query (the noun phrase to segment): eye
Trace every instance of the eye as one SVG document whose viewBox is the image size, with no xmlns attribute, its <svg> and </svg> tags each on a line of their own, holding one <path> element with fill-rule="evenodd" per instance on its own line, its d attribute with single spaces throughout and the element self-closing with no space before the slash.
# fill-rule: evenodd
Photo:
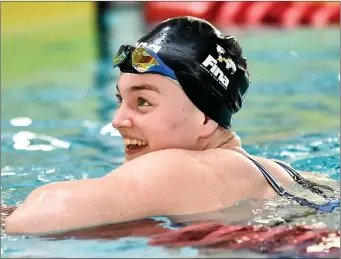
<svg viewBox="0 0 341 259">
<path fill-rule="evenodd" d="M 120 106 L 122 103 L 122 99 L 121 95 L 117 94 L 116 95 L 115 94 L 118 106 Z"/>
<path fill-rule="evenodd" d="M 138 107 L 139 106 L 150 106 L 151 104 L 143 98 L 139 97 L 137 100 Z"/>
</svg>

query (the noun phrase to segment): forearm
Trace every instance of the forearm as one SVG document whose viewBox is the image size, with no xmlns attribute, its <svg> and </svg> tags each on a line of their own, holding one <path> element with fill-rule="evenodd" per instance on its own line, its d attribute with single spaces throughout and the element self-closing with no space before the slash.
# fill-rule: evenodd
<svg viewBox="0 0 341 259">
<path fill-rule="evenodd" d="M 164 222 L 150 219 L 144 219 L 135 221 L 118 224 L 111 224 L 109 225 L 91 228 L 86 228 L 78 230 L 72 231 L 68 231 L 58 234 L 54 234 L 43 236 L 48 238 L 63 239 L 66 237 L 70 237 L 78 239 L 109 239 L 111 240 L 119 238 L 133 235 L 134 236 L 141 236 L 145 237 L 169 231 L 169 229 L 162 227 L 160 223 Z M 17 209 L 17 206 L 1 206 L 1 225 L 3 229 L 7 217 L 12 214 L 13 211 Z"/>
<path fill-rule="evenodd" d="M 6 221 L 5 229 L 8 234 L 15 234 L 38 235 L 57 233 L 99 226 L 136 220 L 151 216 L 147 200 L 142 198 L 140 194 L 135 193 L 125 181 L 119 181 L 113 177 L 109 178 L 88 179 L 84 180 L 64 182 L 46 185 L 35 190 L 28 196 L 24 203 L 19 206 Z"/>
<path fill-rule="evenodd" d="M 6 220 L 5 230 L 9 234 L 36 234 L 51 233 L 72 230 L 88 226 L 97 225 L 105 222 L 106 218 L 102 214 L 98 215 L 97 211 L 103 211 L 101 207 L 105 204 L 97 204 L 96 195 L 97 190 L 91 196 L 91 190 L 81 190 L 77 181 L 69 181 L 71 182 L 58 183 L 46 185 L 35 190 L 28 196 L 24 203 L 19 206 Z M 88 180 L 91 187 L 97 179 Z M 81 186 L 87 186 L 83 184 Z"/>
</svg>

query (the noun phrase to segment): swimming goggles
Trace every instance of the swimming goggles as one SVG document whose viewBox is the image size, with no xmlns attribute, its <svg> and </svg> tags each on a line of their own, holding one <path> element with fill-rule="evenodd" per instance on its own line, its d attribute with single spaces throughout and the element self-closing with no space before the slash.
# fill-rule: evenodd
<svg viewBox="0 0 341 259">
<path fill-rule="evenodd" d="M 146 48 L 140 47 L 136 48 L 132 46 L 128 45 L 122 45 L 119 49 L 113 60 L 113 66 L 114 68 L 122 64 L 131 54 L 132 65 L 134 69 L 140 73 L 151 72 L 156 72 L 168 77 L 174 80 L 178 81 L 175 74 L 173 70 L 168 67 L 157 55 L 153 50 Z"/>
</svg>

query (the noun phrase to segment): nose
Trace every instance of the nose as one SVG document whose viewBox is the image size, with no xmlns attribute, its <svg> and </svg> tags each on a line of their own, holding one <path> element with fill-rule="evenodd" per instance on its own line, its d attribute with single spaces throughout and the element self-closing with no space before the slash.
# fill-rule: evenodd
<svg viewBox="0 0 341 259">
<path fill-rule="evenodd" d="M 118 129 L 121 128 L 130 128 L 133 126 L 132 119 L 127 110 L 125 109 L 123 104 L 119 107 L 114 116 L 111 124 L 112 124 L 113 127 Z"/>
</svg>

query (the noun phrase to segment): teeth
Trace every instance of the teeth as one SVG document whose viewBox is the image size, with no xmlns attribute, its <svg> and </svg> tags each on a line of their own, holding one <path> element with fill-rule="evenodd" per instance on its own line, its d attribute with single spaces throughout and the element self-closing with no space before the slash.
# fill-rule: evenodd
<svg viewBox="0 0 341 259">
<path fill-rule="evenodd" d="M 124 139 L 124 143 L 126 146 L 131 145 L 136 145 L 143 146 L 147 145 L 147 143 L 143 141 L 135 139 Z"/>
</svg>

